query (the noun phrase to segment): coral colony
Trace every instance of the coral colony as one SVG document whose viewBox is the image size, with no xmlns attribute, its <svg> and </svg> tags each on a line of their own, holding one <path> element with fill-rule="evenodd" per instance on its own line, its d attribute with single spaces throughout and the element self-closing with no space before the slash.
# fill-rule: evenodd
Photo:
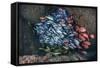
<svg viewBox="0 0 100 68">
<path fill-rule="evenodd" d="M 51 14 L 46 16 L 40 17 L 40 23 L 36 23 L 34 29 L 36 32 L 36 36 L 37 34 L 40 43 L 43 44 L 49 44 L 46 46 L 50 47 L 48 46 L 52 47 L 56 45 L 59 46 L 63 46 L 61 47 L 65 46 L 63 47 L 74 50 L 75 49 L 80 49 L 78 50 L 83 49 L 88 49 L 91 45 L 90 39 L 94 39 L 95 38 L 94 34 L 89 34 L 86 29 L 85 27 L 81 26 L 78 24 L 77 23 L 74 19 L 75 19 L 74 16 L 74 15 L 69 14 L 67 10 L 61 8 L 57 8 L 57 10 L 56 11 L 51 13 Z"/>
</svg>

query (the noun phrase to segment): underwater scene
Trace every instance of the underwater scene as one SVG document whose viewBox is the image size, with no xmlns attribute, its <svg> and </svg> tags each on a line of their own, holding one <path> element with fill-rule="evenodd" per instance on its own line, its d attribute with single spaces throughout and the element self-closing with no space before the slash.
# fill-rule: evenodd
<svg viewBox="0 0 100 68">
<path fill-rule="evenodd" d="M 97 60 L 97 44 L 96 23 L 97 25 L 96 18 L 96 9 L 91 7 L 81 7 L 65 6 L 61 6 L 45 5 L 47 6 L 39 5 L 27 5 L 21 4 L 23 5 L 19 5 L 19 64 L 23 64 L 38 63 L 58 62 L 64 62 L 83 61 L 93 61 Z"/>
</svg>

